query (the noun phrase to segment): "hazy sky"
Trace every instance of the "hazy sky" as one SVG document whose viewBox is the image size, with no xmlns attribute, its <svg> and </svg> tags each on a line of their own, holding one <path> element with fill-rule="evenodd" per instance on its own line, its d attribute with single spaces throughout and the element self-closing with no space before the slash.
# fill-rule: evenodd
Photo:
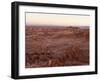
<svg viewBox="0 0 100 81">
<path fill-rule="evenodd" d="M 90 16 L 83 16 L 79 15 L 81 16 L 77 15 L 63 15 L 49 14 L 35 13 L 26 13 L 26 25 L 51 25 L 56 26 L 54 25 L 58 26 L 56 25 L 61 26 L 89 26 L 90 22 Z"/>
</svg>

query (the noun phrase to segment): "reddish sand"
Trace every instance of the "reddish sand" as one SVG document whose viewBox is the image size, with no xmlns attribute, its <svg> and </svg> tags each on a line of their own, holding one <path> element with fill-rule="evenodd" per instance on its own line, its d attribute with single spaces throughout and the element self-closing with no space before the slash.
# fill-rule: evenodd
<svg viewBox="0 0 100 81">
<path fill-rule="evenodd" d="M 26 25 L 26 31 L 25 35 L 26 35 L 25 39 L 26 43 L 25 42 L 26 50 L 26 55 L 25 66 L 26 68 L 43 67 L 48 67 L 69 66 L 74 66 L 79 65 L 77 66 L 84 65 L 88 65 L 89 63 L 89 27 L 84 29 L 77 27 L 59 27 L 61 28 L 53 27 L 55 28 L 51 27 L 27 27 Z"/>
</svg>

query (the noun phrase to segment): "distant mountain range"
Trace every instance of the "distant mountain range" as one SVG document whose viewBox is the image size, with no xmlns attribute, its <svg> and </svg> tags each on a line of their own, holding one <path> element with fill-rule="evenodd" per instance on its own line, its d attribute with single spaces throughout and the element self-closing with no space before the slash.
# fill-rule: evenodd
<svg viewBox="0 0 100 81">
<path fill-rule="evenodd" d="M 55 25 L 57 26 L 51 25 L 53 26 L 49 25 L 26 25 L 26 27 L 33 27 L 37 28 L 35 27 L 42 28 L 74 28 L 72 27 L 76 28 L 89 29 L 89 26 L 59 26 Z"/>
</svg>

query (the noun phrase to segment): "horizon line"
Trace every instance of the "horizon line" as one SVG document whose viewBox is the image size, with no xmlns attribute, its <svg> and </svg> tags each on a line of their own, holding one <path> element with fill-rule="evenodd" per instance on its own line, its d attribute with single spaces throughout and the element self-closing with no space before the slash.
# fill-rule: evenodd
<svg viewBox="0 0 100 81">
<path fill-rule="evenodd" d="M 40 26 L 43 27 L 43 26 L 47 27 L 45 26 L 52 27 L 56 27 L 54 26 L 63 27 L 67 27 L 65 26 L 70 27 L 90 27 L 86 25 L 82 26 L 84 25 L 65 25 L 67 26 L 61 25 L 24 25 L 27 26 L 38 26 L 36 27 Z"/>
</svg>

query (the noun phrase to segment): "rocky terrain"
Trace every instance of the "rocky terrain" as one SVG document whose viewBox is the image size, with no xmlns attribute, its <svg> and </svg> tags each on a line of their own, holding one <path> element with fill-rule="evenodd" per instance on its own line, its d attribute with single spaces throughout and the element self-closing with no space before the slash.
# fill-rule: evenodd
<svg viewBox="0 0 100 81">
<path fill-rule="evenodd" d="M 25 67 L 27 68 L 44 67 L 49 67 L 72 66 L 88 65 L 89 63 L 89 27 L 84 28 L 78 27 L 71 27 L 73 26 L 65 27 L 40 27 L 30 26 L 26 26 L 25 33 L 25 48 L 26 52 L 25 56 Z"/>
</svg>

